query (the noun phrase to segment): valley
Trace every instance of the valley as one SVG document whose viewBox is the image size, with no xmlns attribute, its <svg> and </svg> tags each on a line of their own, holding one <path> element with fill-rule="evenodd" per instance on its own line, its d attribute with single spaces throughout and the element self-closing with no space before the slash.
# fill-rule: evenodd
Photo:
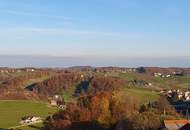
<svg viewBox="0 0 190 130">
<path fill-rule="evenodd" d="M 175 89 L 182 91 L 187 91 L 190 85 L 190 69 L 184 68 L 129 68 L 107 67 L 73 67 L 67 68 L 60 69 L 56 68 L 52 69 L 48 68 L 23 68 L 19 69 L 9 68 L 0 68 L 0 128 L 3 129 L 13 128 L 22 124 L 19 123 L 24 116 L 32 116 L 41 117 L 46 126 L 49 121 L 48 117 L 53 118 L 55 113 L 66 110 L 73 104 L 77 105 L 82 100 L 91 100 L 91 98 L 96 97 L 101 99 L 101 95 L 105 95 L 106 99 L 104 99 L 111 103 L 115 95 L 118 100 L 121 98 L 122 102 L 126 102 L 123 99 L 127 98 L 128 103 L 135 103 L 135 110 L 131 110 L 135 112 L 148 104 L 154 104 L 154 102 L 158 102 L 162 96 L 162 91 L 167 91 Z M 38 124 L 22 126 L 18 129 L 27 130 L 34 130 L 41 129 L 44 127 L 43 123 L 36 123 Z M 179 118 L 179 116 L 173 116 L 176 114 L 168 114 L 167 120 L 169 116 Z M 174 72 L 183 72 L 183 75 L 175 75 Z M 160 73 L 160 75 L 156 77 L 155 73 Z M 167 77 L 161 75 L 172 75 Z M 87 104 L 91 105 L 91 102 L 87 102 Z M 155 110 L 159 109 L 155 105 Z M 79 108 L 82 106 L 74 106 Z M 110 126 L 110 124 L 104 124 Z"/>
</svg>

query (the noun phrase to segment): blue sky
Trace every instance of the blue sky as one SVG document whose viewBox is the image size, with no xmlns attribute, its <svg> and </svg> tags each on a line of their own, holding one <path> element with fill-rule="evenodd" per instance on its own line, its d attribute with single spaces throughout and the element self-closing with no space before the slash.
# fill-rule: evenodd
<svg viewBox="0 0 190 130">
<path fill-rule="evenodd" d="M 190 8 L 190 0 L 0 0 L 0 55 L 14 55 L 57 56 L 84 56 L 89 57 L 91 56 L 106 57 L 165 57 L 186 56 L 190 56 Z"/>
</svg>

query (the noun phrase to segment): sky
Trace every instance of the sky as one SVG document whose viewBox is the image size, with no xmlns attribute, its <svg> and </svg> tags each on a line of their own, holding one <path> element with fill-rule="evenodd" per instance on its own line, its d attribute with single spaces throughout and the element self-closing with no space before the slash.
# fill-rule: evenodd
<svg viewBox="0 0 190 130">
<path fill-rule="evenodd" d="M 113 63 L 116 62 L 121 62 L 116 59 L 121 59 L 123 58 L 121 57 L 137 59 L 141 58 L 147 58 L 151 61 L 152 58 L 165 58 L 172 57 L 171 61 L 176 58 L 176 62 L 172 62 L 176 67 L 179 57 L 185 58 L 190 56 L 190 7 L 190 0 L 0 0 L 0 55 L 22 56 L 53 57 L 73 57 L 98 58 L 102 60 L 95 60 L 100 63 L 108 57 L 116 60 L 112 63 L 111 61 L 109 65 L 118 65 Z M 183 64 L 188 65 L 185 61 Z M 1 66 L 6 64 L 0 63 Z M 85 61 L 85 65 L 89 63 Z M 125 65 L 125 63 L 121 63 L 121 65 Z M 155 64 L 158 65 L 165 65 L 163 64 Z"/>
</svg>

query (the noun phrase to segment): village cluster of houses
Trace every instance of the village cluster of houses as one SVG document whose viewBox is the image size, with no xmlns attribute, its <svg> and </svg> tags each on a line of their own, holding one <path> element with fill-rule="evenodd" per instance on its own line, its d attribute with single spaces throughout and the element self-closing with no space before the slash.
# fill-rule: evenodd
<svg viewBox="0 0 190 130">
<path fill-rule="evenodd" d="M 160 77 L 165 78 L 165 77 L 168 78 L 173 76 L 170 74 L 166 74 L 158 73 L 154 73 L 155 78 L 156 77 Z"/>
<path fill-rule="evenodd" d="M 42 119 L 40 117 L 30 116 L 26 116 L 22 118 L 20 122 L 20 124 L 24 124 L 22 125 L 27 124 L 36 123 L 41 122 Z"/>
<path fill-rule="evenodd" d="M 101 72 L 105 73 L 106 72 L 116 72 L 123 73 L 132 72 L 136 72 L 136 68 L 126 68 L 112 67 L 98 67 L 100 68 L 95 68 L 95 70 L 94 71 L 98 73 Z"/>
<path fill-rule="evenodd" d="M 36 70 L 33 68 L 27 68 L 19 69 L 5 68 L 0 68 L 0 73 L 9 74 L 10 73 L 14 73 L 27 72 L 33 72 Z"/>
<path fill-rule="evenodd" d="M 190 101 L 190 90 L 183 91 L 178 89 L 177 90 L 175 89 L 172 89 L 168 90 L 167 91 L 165 90 L 161 91 L 162 94 L 164 94 L 169 98 L 174 98 L 174 94 L 176 99 L 177 97 L 177 101 L 178 100 Z"/>
<path fill-rule="evenodd" d="M 153 74 L 155 77 L 170 78 L 168 77 L 177 76 L 183 76 L 184 75 L 183 72 L 178 72 L 166 73 L 167 74 L 163 73 L 157 72 Z"/>
</svg>

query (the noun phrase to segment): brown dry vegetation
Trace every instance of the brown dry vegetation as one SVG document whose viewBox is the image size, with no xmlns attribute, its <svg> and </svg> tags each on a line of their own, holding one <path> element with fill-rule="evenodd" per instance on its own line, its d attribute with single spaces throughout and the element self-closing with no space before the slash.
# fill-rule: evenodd
<svg viewBox="0 0 190 130">
<path fill-rule="evenodd" d="M 27 84 L 30 80 L 37 79 L 38 79 L 49 76 L 50 75 L 49 72 L 43 71 L 39 71 L 37 72 L 33 72 L 25 73 L 22 75 L 20 75 L 8 78 L 4 78 L 4 79 L 0 85 L 0 99 L 6 100 L 9 99 L 13 100 L 22 99 L 26 99 L 30 100 L 35 99 L 39 99 L 38 95 L 35 94 L 31 92 L 25 90 L 25 88 Z"/>
<path fill-rule="evenodd" d="M 157 129 L 161 128 L 161 117 L 163 110 L 167 113 L 165 116 L 170 119 L 173 117 L 179 117 L 173 109 L 169 106 L 168 102 L 163 102 L 163 99 L 161 99 L 157 102 L 155 106 L 146 105 L 139 108 L 136 103 L 137 99 L 122 95 L 119 91 L 105 92 L 106 91 L 98 93 L 94 95 L 90 95 L 84 96 L 79 98 L 77 104 L 68 104 L 66 111 L 61 111 L 55 114 L 51 117 L 48 117 L 45 122 L 45 129 L 48 130 L 113 130 L 111 129 L 120 130 L 146 130 Z"/>
</svg>

